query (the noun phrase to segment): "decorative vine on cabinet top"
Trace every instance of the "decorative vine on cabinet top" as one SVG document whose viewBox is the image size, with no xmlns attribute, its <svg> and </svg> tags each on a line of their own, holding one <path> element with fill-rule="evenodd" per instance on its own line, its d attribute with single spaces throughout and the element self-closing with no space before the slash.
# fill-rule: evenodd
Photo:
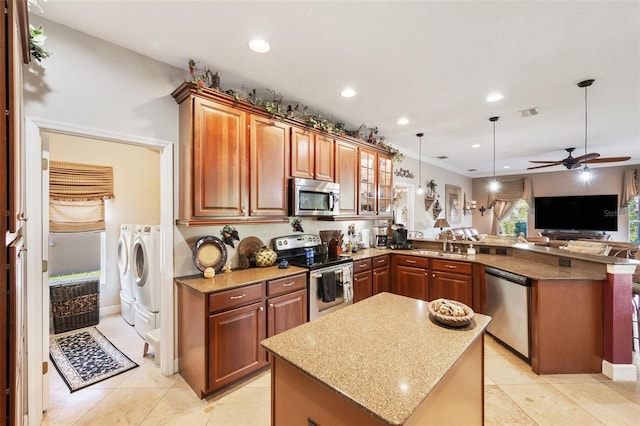
<svg viewBox="0 0 640 426">
<path fill-rule="evenodd" d="M 288 179 L 292 176 L 340 182 L 341 216 L 390 214 L 392 164 L 390 155 L 386 150 L 349 137 L 341 137 L 309 128 L 296 120 L 274 118 L 263 108 L 211 89 L 198 89 L 194 84 L 185 82 L 171 94 L 179 105 L 179 210 L 177 224 L 189 226 L 221 224 L 231 222 L 288 222 Z M 362 194 L 363 186 L 358 184 L 358 152 L 365 151 L 371 156 L 371 177 L 366 191 L 372 193 L 372 199 L 357 196 L 358 190 Z"/>
</svg>

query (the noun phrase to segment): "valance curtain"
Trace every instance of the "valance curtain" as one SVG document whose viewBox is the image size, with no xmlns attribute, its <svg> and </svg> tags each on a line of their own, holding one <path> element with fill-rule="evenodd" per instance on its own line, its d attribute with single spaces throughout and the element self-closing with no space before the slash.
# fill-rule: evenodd
<svg viewBox="0 0 640 426">
<path fill-rule="evenodd" d="M 75 232 L 105 229 L 104 214 L 104 200 L 114 198 L 113 189 L 113 167 L 67 162 L 51 161 L 49 177 L 49 219 L 51 232 Z"/>
<path fill-rule="evenodd" d="M 500 190 L 494 193 L 489 193 L 487 204 L 488 204 L 488 208 L 492 208 L 497 201 L 503 201 L 514 202 L 523 199 L 530 207 L 533 206 L 533 192 L 532 183 L 530 178 L 525 177 L 519 179 L 504 181 L 500 181 Z"/>
<path fill-rule="evenodd" d="M 623 185 L 621 198 L 620 202 L 620 206 L 622 209 L 627 208 L 629 204 L 633 198 L 640 195 L 640 169 L 632 169 L 624 172 L 623 179 Z"/>
</svg>

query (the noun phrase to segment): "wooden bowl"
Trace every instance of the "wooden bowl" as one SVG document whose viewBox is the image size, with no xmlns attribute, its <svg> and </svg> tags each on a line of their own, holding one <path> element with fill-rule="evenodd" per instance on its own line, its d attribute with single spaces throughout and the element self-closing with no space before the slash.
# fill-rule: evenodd
<svg viewBox="0 0 640 426">
<path fill-rule="evenodd" d="M 453 300 L 440 298 L 432 301 L 428 305 L 429 312 L 436 321 L 442 324 L 452 327 L 463 327 L 469 324 L 474 315 L 474 311 L 470 307 L 463 303 Z M 436 311 L 438 305 L 443 303 L 453 305 L 463 309 L 465 315 L 461 316 L 446 315 Z"/>
</svg>

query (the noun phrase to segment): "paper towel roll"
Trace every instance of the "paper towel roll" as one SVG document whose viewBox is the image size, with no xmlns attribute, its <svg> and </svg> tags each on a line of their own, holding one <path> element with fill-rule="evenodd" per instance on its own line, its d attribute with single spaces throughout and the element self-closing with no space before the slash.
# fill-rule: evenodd
<svg viewBox="0 0 640 426">
<path fill-rule="evenodd" d="M 363 228 L 361 231 L 361 243 L 364 243 L 364 247 L 367 248 L 371 245 L 370 236 L 370 230 L 367 228 Z"/>
</svg>

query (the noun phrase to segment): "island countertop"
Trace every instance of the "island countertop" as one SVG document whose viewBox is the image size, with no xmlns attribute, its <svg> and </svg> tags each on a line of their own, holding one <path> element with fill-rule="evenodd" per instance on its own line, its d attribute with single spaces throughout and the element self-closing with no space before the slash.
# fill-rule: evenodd
<svg viewBox="0 0 640 426">
<path fill-rule="evenodd" d="M 490 320 L 488 316 L 477 314 L 468 326 L 457 329 L 441 326 L 429 317 L 427 302 L 388 293 L 381 293 L 309 323 L 297 327 L 262 341 L 262 346 L 277 356 L 351 401 L 357 406 L 388 424 L 399 425 L 405 422 L 468 348 L 483 332 Z"/>
</svg>

